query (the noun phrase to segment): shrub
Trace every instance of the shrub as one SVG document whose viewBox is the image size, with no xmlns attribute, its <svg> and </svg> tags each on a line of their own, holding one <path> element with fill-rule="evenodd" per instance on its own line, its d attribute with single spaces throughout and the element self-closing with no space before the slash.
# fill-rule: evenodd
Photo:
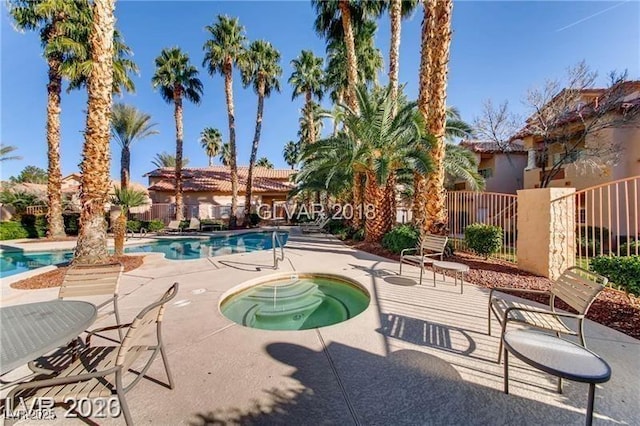
<svg viewBox="0 0 640 426">
<path fill-rule="evenodd" d="M 640 295 L 640 256 L 635 255 L 633 256 L 624 256 L 617 257 L 599 256 L 590 260 L 590 268 L 595 272 L 608 277 L 611 282 L 619 286 L 623 287 L 625 291 L 636 295 Z"/>
<path fill-rule="evenodd" d="M 78 235 L 79 230 L 79 226 L 80 214 L 78 213 L 64 213 L 63 216 L 64 225 L 65 231 L 67 235 Z"/>
<path fill-rule="evenodd" d="M 153 219 L 155 220 L 147 221 L 143 222 L 143 227 L 149 232 L 157 232 L 163 229 L 164 229 L 165 225 L 164 225 L 163 221 L 162 221 L 158 219 Z"/>
<path fill-rule="evenodd" d="M 251 213 L 249 218 L 251 226 L 256 226 L 260 223 L 261 219 L 260 215 L 256 213 Z"/>
<path fill-rule="evenodd" d="M 30 233 L 26 230 L 21 223 L 14 221 L 8 221 L 6 222 L 0 222 L 0 240 L 7 240 L 23 238 L 28 238 Z"/>
<path fill-rule="evenodd" d="M 405 224 L 393 228 L 393 229 L 383 236 L 382 246 L 392 252 L 398 254 L 404 249 L 416 247 L 418 241 L 419 235 L 418 231 L 410 225 Z"/>
<path fill-rule="evenodd" d="M 343 233 L 344 230 L 348 227 L 345 222 L 341 220 L 331 219 L 325 226 L 325 228 L 328 232 L 332 234 L 336 234 Z"/>
<path fill-rule="evenodd" d="M 621 256 L 625 256 L 628 251 L 631 255 L 635 255 L 636 253 L 640 253 L 640 240 L 637 240 L 633 241 L 633 240 L 620 245 L 619 251 Z"/>
<path fill-rule="evenodd" d="M 455 251 L 454 242 L 450 237 L 447 241 L 444 252 L 444 256 L 447 257 L 451 256 L 453 255 Z"/>
<path fill-rule="evenodd" d="M 42 215 L 38 215 L 24 214 L 21 218 L 21 223 L 23 227 L 27 232 L 29 238 L 41 238 L 46 236 L 47 228 L 48 227 L 47 223 L 46 216 Z"/>
<path fill-rule="evenodd" d="M 591 256 L 595 256 L 599 254 L 603 242 L 608 242 L 609 236 L 609 230 L 605 227 L 595 227 L 580 225 L 576 230 L 576 242 L 578 253 L 587 254 Z"/>
<path fill-rule="evenodd" d="M 127 231 L 140 232 L 140 229 L 144 226 L 142 221 L 141 221 L 134 219 L 132 220 L 127 220 L 126 227 Z"/>
<path fill-rule="evenodd" d="M 486 258 L 500 250 L 502 246 L 503 236 L 503 232 L 501 227 L 480 224 L 476 223 L 468 226 L 465 231 L 465 243 L 468 248 L 475 253 Z"/>
<path fill-rule="evenodd" d="M 352 237 L 354 241 L 363 241 L 364 239 L 364 235 L 365 231 L 364 228 L 360 228 L 354 232 Z"/>
</svg>

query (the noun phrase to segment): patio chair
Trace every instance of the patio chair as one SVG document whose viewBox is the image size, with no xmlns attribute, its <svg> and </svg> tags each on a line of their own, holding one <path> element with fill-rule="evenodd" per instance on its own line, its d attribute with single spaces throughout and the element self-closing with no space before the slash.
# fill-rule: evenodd
<svg viewBox="0 0 640 426">
<path fill-rule="evenodd" d="M 185 229 L 184 227 L 184 231 L 189 232 L 195 232 L 200 231 L 200 228 L 201 224 L 199 219 L 195 218 L 191 218 L 189 224 Z"/>
<path fill-rule="evenodd" d="M 74 299 L 97 296 L 109 296 L 106 300 L 95 305 L 99 309 L 113 303 L 113 311 L 101 314 L 99 318 L 103 318 L 113 313 L 116 320 L 116 324 L 120 325 L 120 317 L 118 309 L 118 291 L 120 278 L 124 269 L 122 264 L 118 263 L 109 263 L 111 264 L 93 265 L 74 265 L 68 268 L 63 279 L 58 295 L 58 299 Z M 119 329 L 119 336 L 122 340 L 122 331 Z"/>
<path fill-rule="evenodd" d="M 559 337 L 560 334 L 578 336 L 582 346 L 586 348 L 583 326 L 586 313 L 597 296 L 604 288 L 609 280 L 605 277 L 575 266 L 567 269 L 552 283 L 549 291 L 518 289 L 499 287 L 491 289 L 489 296 L 488 315 L 488 334 L 491 335 L 491 313 L 493 313 L 501 325 L 501 336 L 498 357 L 498 364 L 501 361 L 503 338 L 508 323 L 513 322 L 522 324 L 538 329 L 552 331 Z M 549 309 L 537 308 L 529 301 L 515 301 L 504 299 L 494 293 L 501 291 L 507 291 L 522 294 L 544 295 L 549 297 Z M 561 312 L 556 311 L 555 304 L 556 298 L 561 300 L 571 307 L 577 313 Z M 575 319 L 577 323 L 577 331 L 564 324 L 563 318 Z"/>
<path fill-rule="evenodd" d="M 447 236 L 443 236 L 430 234 L 423 234 L 420 238 L 415 248 L 408 248 L 401 251 L 399 273 L 399 275 L 402 275 L 402 267 L 403 263 L 407 263 L 416 265 L 420 267 L 420 283 L 422 281 L 424 266 L 433 263 L 439 256 L 439 260 L 443 260 L 444 255 L 448 238 Z M 410 254 L 412 253 L 420 253 L 418 254 Z"/>
<path fill-rule="evenodd" d="M 161 328 L 165 305 L 174 298 L 178 290 L 178 283 L 174 283 L 163 295 L 160 299 L 143 309 L 130 324 L 100 328 L 88 334 L 86 341 L 87 346 L 73 363 L 53 377 L 38 379 L 18 385 L 8 393 L 5 404 L 10 404 L 9 409 L 14 407 L 16 398 L 22 398 L 21 405 L 32 398 L 49 398 L 56 404 L 66 404 L 70 398 L 77 400 L 93 398 L 105 399 L 113 396 L 117 397 L 127 425 L 134 425 L 125 396 L 145 375 L 157 355 L 161 354 L 168 381 L 168 388 L 173 389 L 174 385 L 168 363 L 167 355 L 162 339 Z M 95 333 L 115 329 L 127 329 L 125 337 L 119 346 L 90 347 L 90 339 Z M 131 369 L 132 365 L 142 354 L 152 351 L 144 367 L 135 371 Z M 155 342 L 150 342 L 148 336 L 155 334 Z"/>
<path fill-rule="evenodd" d="M 331 218 L 321 215 L 313 222 L 309 224 L 300 224 L 300 228 L 303 233 L 324 232 L 324 228 L 329 222 Z"/>
<path fill-rule="evenodd" d="M 173 220 L 169 222 L 169 224 L 163 229 L 164 233 L 178 233 L 182 232 L 181 224 L 181 220 Z"/>
</svg>

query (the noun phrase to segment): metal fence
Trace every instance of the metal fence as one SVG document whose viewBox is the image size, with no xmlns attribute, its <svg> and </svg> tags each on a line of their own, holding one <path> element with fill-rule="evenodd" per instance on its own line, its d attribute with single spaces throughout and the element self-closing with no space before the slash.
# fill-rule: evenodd
<svg viewBox="0 0 640 426">
<path fill-rule="evenodd" d="M 208 204 L 204 205 L 196 204 L 183 204 L 183 215 L 185 219 L 197 218 L 202 219 L 219 219 L 223 220 L 228 219 L 231 211 L 231 206 L 212 205 Z M 176 206 L 172 203 L 153 203 L 147 211 L 139 213 L 129 213 L 130 219 L 136 219 L 141 221 L 160 220 L 166 225 L 175 218 L 176 212 Z M 243 209 L 245 205 L 239 205 L 236 211 L 236 217 L 240 218 L 244 217 Z"/>
<path fill-rule="evenodd" d="M 588 268 L 591 259 L 596 256 L 627 256 L 640 254 L 640 200 L 639 196 L 640 176 L 635 176 L 588 188 L 565 196 L 552 201 L 554 205 L 569 201 L 575 203 L 575 218 L 570 219 L 575 228 L 575 241 L 567 241 L 575 247 L 575 262 L 577 266 Z"/>
<path fill-rule="evenodd" d="M 497 226 L 503 229 L 503 244 L 501 250 L 493 256 L 514 263 L 518 260 L 516 251 L 517 243 L 517 196 L 512 194 L 464 191 L 449 191 L 446 195 L 446 205 L 448 216 L 449 235 L 456 249 L 465 250 L 464 233 L 467 226 L 476 223 Z"/>
</svg>

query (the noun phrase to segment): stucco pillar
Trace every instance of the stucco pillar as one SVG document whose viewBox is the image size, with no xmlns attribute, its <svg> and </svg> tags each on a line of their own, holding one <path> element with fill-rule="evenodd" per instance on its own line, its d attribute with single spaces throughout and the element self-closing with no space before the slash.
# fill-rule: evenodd
<svg viewBox="0 0 640 426">
<path fill-rule="evenodd" d="M 536 150 L 534 149 L 529 149 L 527 153 L 528 153 L 527 161 L 527 165 L 525 169 L 526 170 L 531 170 L 535 168 L 536 168 Z"/>
<path fill-rule="evenodd" d="M 575 236 L 576 218 L 575 197 L 571 196 L 575 192 L 575 188 L 542 188 L 540 189 L 518 190 L 517 262 L 520 269 L 554 279 L 558 277 L 566 268 L 575 265 Z"/>
</svg>

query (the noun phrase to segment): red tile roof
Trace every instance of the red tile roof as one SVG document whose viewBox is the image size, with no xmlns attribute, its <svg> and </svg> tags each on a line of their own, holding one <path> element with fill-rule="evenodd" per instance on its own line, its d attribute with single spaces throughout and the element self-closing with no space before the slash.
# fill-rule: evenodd
<svg viewBox="0 0 640 426">
<path fill-rule="evenodd" d="M 183 187 L 185 192 L 214 192 L 231 193 L 231 180 L 229 168 L 223 167 L 208 167 L 206 168 L 183 168 Z M 289 180 L 289 176 L 295 171 L 289 170 L 268 169 L 256 166 L 253 181 L 253 191 L 257 193 L 274 192 L 288 192 L 295 186 Z M 146 176 L 163 178 L 147 188 L 151 191 L 175 191 L 174 170 L 167 168 L 153 170 Z M 238 191 L 245 193 L 248 167 L 240 167 L 238 171 Z"/>
</svg>

